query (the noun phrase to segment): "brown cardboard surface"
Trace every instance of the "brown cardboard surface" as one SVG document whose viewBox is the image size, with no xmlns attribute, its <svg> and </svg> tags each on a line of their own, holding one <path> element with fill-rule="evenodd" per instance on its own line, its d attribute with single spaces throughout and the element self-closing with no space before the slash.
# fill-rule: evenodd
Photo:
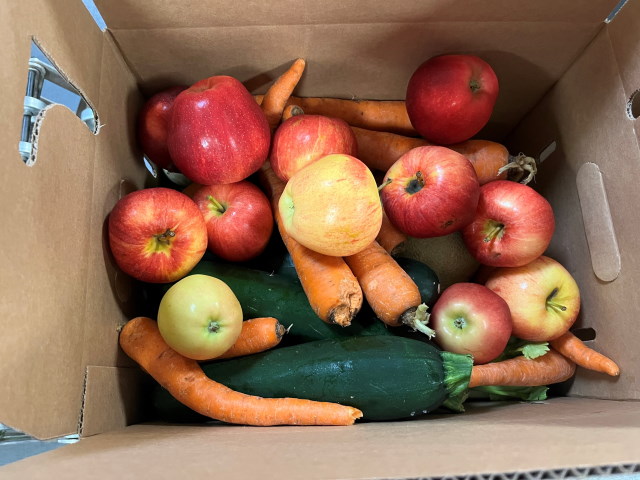
<svg viewBox="0 0 640 480">
<path fill-rule="evenodd" d="M 124 368 L 88 366 L 86 372 L 82 417 L 80 423 L 80 435 L 84 437 L 118 429 L 137 422 L 144 418 L 143 408 L 144 404 L 140 401 L 144 388 L 148 381 L 142 371 L 138 368 Z"/>
<path fill-rule="evenodd" d="M 53 107 L 47 111 L 39 127 L 38 155 L 35 164 L 29 168 L 22 162 L 17 149 L 20 133 L 28 65 L 32 36 L 54 60 L 60 69 L 87 97 L 96 108 L 102 38 L 82 4 L 39 1 L 27 2 L 1 2 L 0 7 L 0 56 L 2 89 L 0 93 L 3 109 L 0 142 L 3 146 L 1 168 L 2 179 L 0 219 L 8 234 L 0 256 L 3 267 L 0 275 L 2 331 L 2 360 L 0 364 L 0 383 L 4 386 L 0 401 L 1 422 L 42 438 L 76 433 L 81 399 L 83 375 L 81 359 L 84 312 L 84 287 L 87 276 L 87 242 L 94 148 L 93 136 L 82 122 L 65 107 Z M 69 28 L 69 19 L 73 19 L 74 28 Z"/>
<path fill-rule="evenodd" d="M 501 91 L 491 122 L 478 136 L 488 138 L 501 138 L 532 107 L 563 73 L 593 37 L 601 26 L 593 23 L 531 22 L 440 22 L 435 19 L 425 23 L 333 24 L 199 28 L 174 28 L 147 30 L 115 30 L 114 36 L 147 95 L 172 84 L 188 84 L 212 75 L 226 74 L 240 79 L 251 91 L 262 93 L 293 59 L 302 56 L 308 60 L 306 71 L 296 91 L 297 95 L 393 99 L 404 98 L 408 80 L 419 64 L 434 55 L 446 53 L 469 53 L 479 55 L 492 65 L 500 81 Z"/>
<path fill-rule="evenodd" d="M 510 144 L 515 149 L 523 149 L 536 155 L 554 140 L 558 149 L 541 164 L 534 186 L 550 201 L 554 209 L 557 228 L 547 254 L 563 263 L 576 279 L 581 290 L 581 312 L 576 327 L 594 327 L 597 335 L 591 346 L 616 360 L 621 368 L 621 377 L 616 379 L 578 369 L 577 379 L 571 390 L 571 394 L 607 398 L 640 398 L 640 384 L 637 380 L 640 355 L 638 348 L 637 314 L 640 296 L 637 286 L 640 269 L 640 256 L 637 252 L 637 242 L 640 226 L 637 210 L 640 203 L 640 191 L 633 180 L 640 175 L 640 152 L 634 128 L 625 111 L 626 95 L 607 29 L 600 34 L 534 111 L 526 117 L 512 136 Z M 586 237 L 576 179 L 579 169 L 586 163 L 595 163 L 600 170 L 620 253 L 620 275 L 608 283 L 597 278 L 592 267 L 593 263 L 617 262 L 616 258 L 590 258 L 613 251 L 610 244 L 596 245 L 590 250 Z M 610 237 L 603 235 L 589 239 L 598 242 L 610 242 Z M 598 228 L 599 218 L 591 218 L 593 228 Z"/>
<path fill-rule="evenodd" d="M 102 59 L 102 74 L 100 90 L 101 118 L 103 125 L 97 138 L 93 180 L 93 202 L 90 214 L 91 222 L 89 261 L 91 266 L 86 284 L 87 296 L 83 364 L 111 366 L 131 365 L 129 360 L 118 347 L 118 329 L 135 314 L 135 300 L 133 296 L 134 282 L 119 270 L 109 252 L 108 243 L 107 216 L 121 196 L 144 185 L 144 179 L 149 176 L 143 164 L 142 153 L 136 145 L 135 128 L 136 117 L 143 101 L 132 75 L 124 63 L 111 39 L 107 37 Z"/>
<path fill-rule="evenodd" d="M 517 21 L 589 23 L 598 24 L 604 20 L 616 4 L 617 0 L 574 0 L 570 2 L 559 2 L 555 0 L 539 0 L 535 2 L 519 0 L 428 0 L 417 2 L 388 2 L 377 0 L 351 0 L 318 2 L 313 0 L 281 0 L 277 2 L 249 1 L 238 4 L 230 0 L 210 2 L 191 2 L 187 5 L 170 0 L 149 0 L 142 3 L 136 0 L 98 0 L 96 2 L 109 29 L 143 29 L 249 25 L 344 24 L 388 22 L 401 23 L 422 22 L 426 20 L 454 22 L 465 21 Z"/>
<path fill-rule="evenodd" d="M 0 474 L 32 479 L 58 477 L 70 472 L 82 477 L 132 479 L 141 477 L 162 478 L 287 479 L 291 478 L 322 479 L 334 478 L 349 479 L 436 477 L 470 474 L 551 469 L 607 464 L 640 462 L 640 403 L 560 398 L 544 404 L 508 404 L 470 408 L 466 413 L 401 422 L 361 424 L 350 427 L 303 427 L 179 426 L 139 425 L 82 440 L 76 444 L 1 468 Z"/>
</svg>

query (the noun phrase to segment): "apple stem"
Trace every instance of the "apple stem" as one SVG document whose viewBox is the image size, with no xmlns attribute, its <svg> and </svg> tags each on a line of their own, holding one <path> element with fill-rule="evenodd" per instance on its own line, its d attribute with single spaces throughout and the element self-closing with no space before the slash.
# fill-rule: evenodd
<svg viewBox="0 0 640 480">
<path fill-rule="evenodd" d="M 417 307 L 413 307 L 404 312 L 401 317 L 401 322 L 406 325 L 424 334 L 430 339 L 434 337 L 436 333 L 434 330 L 427 326 L 429 321 L 430 314 L 428 312 L 428 306 L 424 303 L 423 303 Z"/>
<path fill-rule="evenodd" d="M 537 173 L 537 164 L 534 158 L 527 156 L 520 152 L 517 156 L 509 156 L 509 162 L 498 170 L 498 176 L 507 171 L 510 180 L 519 182 L 526 185 L 533 179 Z M 527 172 L 529 173 L 523 178 Z"/>
<path fill-rule="evenodd" d="M 387 180 L 378 187 L 378 191 L 380 191 L 385 187 L 391 183 L 392 183 L 393 180 L 390 178 L 387 179 Z"/>
<path fill-rule="evenodd" d="M 552 301 L 552 299 L 556 296 L 558 292 L 558 288 L 554 288 L 554 289 L 547 298 L 546 302 L 547 306 L 559 311 L 566 311 L 566 306 L 557 303 Z"/>
<path fill-rule="evenodd" d="M 483 240 L 486 244 L 494 240 L 501 233 L 504 228 L 504 224 L 497 224 L 489 231 Z"/>
<path fill-rule="evenodd" d="M 165 232 L 161 234 L 157 234 L 154 236 L 158 242 L 164 243 L 168 245 L 170 244 L 170 240 L 168 239 L 175 237 L 175 232 L 172 230 L 168 228 Z"/>
<path fill-rule="evenodd" d="M 208 198 L 209 202 L 214 206 L 212 207 L 220 213 L 224 213 L 227 209 L 218 201 L 211 195 L 209 195 Z"/>
</svg>

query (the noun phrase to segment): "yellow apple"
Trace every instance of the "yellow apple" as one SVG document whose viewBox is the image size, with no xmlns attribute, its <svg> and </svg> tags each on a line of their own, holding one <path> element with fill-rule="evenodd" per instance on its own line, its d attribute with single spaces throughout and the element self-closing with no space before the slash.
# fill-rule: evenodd
<svg viewBox="0 0 640 480">
<path fill-rule="evenodd" d="M 163 295 L 158 312 L 158 327 L 163 338 L 172 349 L 186 357 L 196 360 L 205 360 L 214 358 L 225 352 L 235 343 L 241 332 L 243 317 L 241 306 L 236 296 L 226 283 L 214 277 L 199 274 L 188 276 L 177 282 Z"/>
<path fill-rule="evenodd" d="M 382 208 L 375 179 L 372 173 L 364 163 L 352 156 L 340 154 L 326 156 L 296 172 L 287 183 L 278 205 L 284 228 L 291 237 L 304 246 L 319 253 L 332 256 L 348 256 L 357 253 L 374 241 L 380 229 L 382 221 Z"/>
</svg>

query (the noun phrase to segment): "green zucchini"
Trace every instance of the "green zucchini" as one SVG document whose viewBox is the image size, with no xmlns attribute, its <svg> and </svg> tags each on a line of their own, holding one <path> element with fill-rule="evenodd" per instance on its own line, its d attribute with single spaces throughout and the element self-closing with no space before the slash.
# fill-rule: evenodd
<svg viewBox="0 0 640 480">
<path fill-rule="evenodd" d="M 443 405 L 460 411 L 466 394 L 472 366 L 472 357 L 441 351 L 429 343 L 391 335 L 387 336 L 364 336 L 318 341 L 269 351 L 254 355 L 205 364 L 203 368 L 207 376 L 239 392 L 266 397 L 291 397 L 339 403 L 359 408 L 367 420 L 394 420 L 407 418 L 432 411 Z M 153 392 L 153 405 L 158 416 L 165 421 L 190 423 L 209 420 L 179 403 L 168 392 L 158 385 Z"/>
<path fill-rule="evenodd" d="M 204 274 L 218 278 L 229 286 L 240 302 L 245 319 L 268 316 L 275 317 L 286 327 L 290 327 L 280 345 L 292 345 L 321 339 L 348 337 L 356 335 L 391 335 L 390 330 L 373 315 L 359 315 L 348 328 L 325 323 L 313 311 L 300 283 L 274 274 L 233 264 L 203 261 L 200 261 L 189 274 Z"/>
<path fill-rule="evenodd" d="M 437 275 L 429 266 L 422 262 L 410 258 L 402 257 L 394 258 L 399 265 L 403 268 L 416 284 L 419 288 L 423 303 L 426 303 L 431 309 L 440 295 L 440 283 Z"/>
</svg>

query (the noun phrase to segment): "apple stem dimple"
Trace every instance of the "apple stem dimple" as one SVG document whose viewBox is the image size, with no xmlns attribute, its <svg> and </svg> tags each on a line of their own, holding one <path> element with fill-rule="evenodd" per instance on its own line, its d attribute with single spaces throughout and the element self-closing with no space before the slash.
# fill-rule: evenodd
<svg viewBox="0 0 640 480">
<path fill-rule="evenodd" d="M 416 193 L 422 189 L 425 185 L 425 181 L 423 175 L 421 171 L 417 171 L 415 177 L 416 178 L 411 179 L 407 185 L 405 189 L 408 193 L 412 194 Z"/>
<path fill-rule="evenodd" d="M 176 237 L 175 236 L 175 232 L 169 228 L 163 233 L 154 235 L 154 236 L 158 242 L 167 244 L 168 246 L 170 243 L 170 238 Z"/>
<path fill-rule="evenodd" d="M 496 239 L 504 229 L 504 225 L 500 223 L 499 223 L 494 226 L 489 231 L 483 240 L 486 244 Z"/>
<path fill-rule="evenodd" d="M 209 195 L 208 198 L 209 202 L 211 203 L 213 207 L 212 209 L 217 211 L 220 213 L 224 213 L 227 209 L 218 201 L 211 195 Z"/>
<path fill-rule="evenodd" d="M 466 326 L 466 322 L 464 318 L 462 317 L 458 317 L 453 322 L 455 328 L 462 329 Z"/>
<path fill-rule="evenodd" d="M 210 333 L 215 333 L 219 331 L 220 329 L 219 323 L 216 321 L 211 320 L 207 328 Z"/>
<path fill-rule="evenodd" d="M 480 84 L 477 80 L 473 79 L 469 82 L 469 86 L 473 94 L 474 93 L 480 89 Z"/>
</svg>

